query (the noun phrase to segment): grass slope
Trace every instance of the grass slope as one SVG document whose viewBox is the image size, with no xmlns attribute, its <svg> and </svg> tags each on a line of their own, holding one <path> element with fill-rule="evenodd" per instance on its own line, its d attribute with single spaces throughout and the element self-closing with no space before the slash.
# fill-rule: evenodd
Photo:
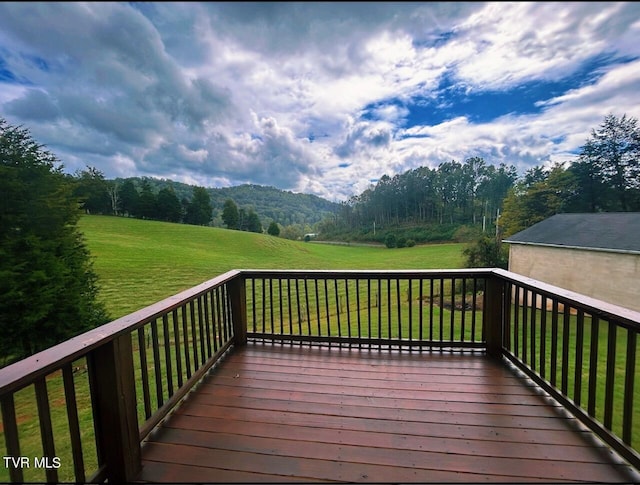
<svg viewBox="0 0 640 485">
<path fill-rule="evenodd" d="M 109 216 L 96 216 L 86 215 L 81 218 L 79 225 L 94 259 L 94 267 L 99 277 L 100 294 L 112 318 L 118 318 L 232 269 L 440 269 L 459 268 L 463 266 L 462 244 L 445 244 L 416 246 L 411 248 L 391 249 L 382 247 L 345 246 L 299 242 L 266 235 L 224 229 Z"/>
</svg>

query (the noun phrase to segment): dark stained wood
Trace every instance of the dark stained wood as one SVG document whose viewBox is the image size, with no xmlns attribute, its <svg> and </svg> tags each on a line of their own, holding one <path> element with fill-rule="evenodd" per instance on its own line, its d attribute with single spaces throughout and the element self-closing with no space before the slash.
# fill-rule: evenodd
<svg viewBox="0 0 640 485">
<path fill-rule="evenodd" d="M 612 426 L 613 412 L 614 386 L 616 361 L 616 343 L 617 327 L 614 322 L 609 322 L 608 343 L 607 349 L 606 368 L 605 393 L 604 426 L 611 431 Z"/>
<path fill-rule="evenodd" d="M 596 410 L 597 383 L 598 365 L 598 347 L 599 321 L 598 317 L 594 315 L 592 318 L 591 327 L 590 354 L 589 376 L 588 380 L 589 384 L 588 399 L 588 405 L 587 409 L 590 416 L 594 417 Z"/>
<path fill-rule="evenodd" d="M 258 344 L 251 343 L 231 353 L 155 432 L 151 433 L 143 447 L 143 468 L 137 482 L 325 482 L 498 482 L 627 482 L 638 478 L 627 465 L 553 401 L 497 361 L 478 353 L 422 352 L 397 352 Z"/>
<path fill-rule="evenodd" d="M 17 457 L 21 456 L 20 450 L 19 437 L 15 409 L 15 403 L 13 393 L 0 398 L 0 407 L 2 415 L 3 432 L 5 440 L 7 456 Z M 24 481 L 22 468 L 10 466 L 9 471 L 10 478 L 12 482 L 22 482 Z"/>
<path fill-rule="evenodd" d="M 132 339 L 128 334 L 117 338 L 91 352 L 88 357 L 92 399 L 95 407 L 94 421 L 98 443 L 98 456 L 103 459 L 99 464 L 106 463 L 109 479 L 118 482 L 129 481 L 137 475 L 140 470 L 141 447 L 140 447 L 136 406 L 135 378 L 133 364 Z"/>
<path fill-rule="evenodd" d="M 232 270 L 205 282 L 132 313 L 79 335 L 31 356 L 2 368 L 0 375 L 0 396 L 17 391 L 33 383 L 37 378 L 46 376 L 61 369 L 63 365 L 73 362 L 86 355 L 91 351 L 123 335 L 129 335 L 142 326 L 184 304 L 191 301 L 199 295 L 214 287 L 223 285 L 240 277 L 241 272 L 237 270 Z"/>
<path fill-rule="evenodd" d="M 154 366 L 154 370 L 156 394 L 157 406 L 161 407 L 164 401 L 163 392 L 163 388 L 162 373 L 160 363 L 160 355 L 157 326 L 157 321 L 153 320 L 151 323 L 152 337 L 152 346 Z"/>
<path fill-rule="evenodd" d="M 68 423 L 69 423 L 69 433 L 74 465 L 74 473 L 77 482 L 85 482 L 85 477 L 84 460 L 83 456 L 81 438 L 77 407 L 77 403 L 72 365 L 68 364 L 63 367 L 63 374 L 64 390 Z"/>
<path fill-rule="evenodd" d="M 48 393 L 47 389 L 46 378 L 40 378 L 34 383 L 38 413 L 40 423 L 41 439 L 43 447 L 43 455 L 51 459 L 56 456 L 51 417 Z M 57 469 L 53 468 L 46 468 L 46 474 L 47 482 L 54 483 L 58 481 Z"/>
<path fill-rule="evenodd" d="M 144 330 L 144 326 L 138 329 L 138 349 L 140 361 L 143 399 L 145 412 L 145 418 L 149 418 L 152 414 L 149 387 L 149 381 L 146 351 L 146 342 Z"/>
<path fill-rule="evenodd" d="M 636 351 L 637 335 L 634 331 L 627 330 L 627 351 L 625 375 L 625 387 L 623 411 L 623 439 L 625 443 L 632 444 L 632 423 L 634 400 L 634 392 L 636 361 Z M 638 436 L 634 439 L 638 440 Z"/>
<path fill-rule="evenodd" d="M 483 305 L 484 313 L 483 319 L 485 332 L 487 351 L 489 355 L 495 358 L 499 358 L 502 352 L 503 322 L 504 318 L 503 311 L 503 300 L 505 297 L 505 282 L 496 278 L 490 278 L 486 280 L 486 292 L 484 296 L 485 300 Z M 517 334 L 517 326 L 516 328 L 516 336 Z"/>
</svg>

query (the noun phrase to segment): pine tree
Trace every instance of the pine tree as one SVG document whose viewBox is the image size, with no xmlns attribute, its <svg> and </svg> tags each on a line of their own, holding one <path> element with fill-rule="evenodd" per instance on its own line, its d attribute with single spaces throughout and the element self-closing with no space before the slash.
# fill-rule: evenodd
<svg viewBox="0 0 640 485">
<path fill-rule="evenodd" d="M 210 195 L 204 187 L 194 187 L 192 199 L 187 206 L 185 217 L 185 222 L 189 224 L 200 225 L 208 225 L 212 218 L 212 208 Z"/>
<path fill-rule="evenodd" d="M 226 225 L 228 229 L 238 229 L 239 225 L 239 214 L 238 207 L 232 199 L 227 199 L 223 206 L 222 217 L 221 215 L 223 221 Z"/>
</svg>

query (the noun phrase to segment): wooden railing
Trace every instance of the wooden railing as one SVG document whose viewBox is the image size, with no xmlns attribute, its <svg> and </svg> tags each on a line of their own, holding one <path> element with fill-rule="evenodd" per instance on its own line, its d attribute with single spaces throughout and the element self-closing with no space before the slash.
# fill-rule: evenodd
<svg viewBox="0 0 640 485">
<path fill-rule="evenodd" d="M 640 444 L 640 387 L 637 381 L 640 376 L 640 361 L 637 357 L 640 326 L 640 313 L 613 305 L 503 270 L 495 270 L 494 274 L 504 289 L 503 353 L 506 358 L 532 379 L 618 452 L 636 468 L 640 470 L 640 456 L 637 450 Z"/>
<path fill-rule="evenodd" d="M 277 271 L 253 270 L 242 272 L 246 282 L 248 338 L 252 340 L 262 340 L 348 346 L 407 349 L 414 348 L 486 349 L 486 309 L 484 293 L 487 287 L 488 273 L 484 271 L 464 270 L 434 271 Z"/>
<path fill-rule="evenodd" d="M 230 272 L 0 370 L 0 398 L 2 413 L 2 432 L 6 446 L 4 467 L 0 467 L 0 481 L 131 481 L 140 469 L 141 443 L 234 345 L 244 345 L 247 341 L 299 345 L 318 345 L 411 351 L 480 352 L 507 361 L 535 381 L 639 470 L 640 462 L 636 448 L 640 438 L 637 376 L 640 370 L 636 354 L 640 314 L 497 269 L 427 271 L 294 271 L 248 270 Z M 20 457 L 32 460 L 29 467 L 19 463 Z"/>
<path fill-rule="evenodd" d="M 167 414 L 182 399 L 229 348 L 235 335 L 244 331 L 234 329 L 233 324 L 241 323 L 244 303 L 237 271 L 233 271 L 81 335 L 0 370 L 0 397 L 2 416 L 2 431 L 6 448 L 0 481 L 25 482 L 68 482 L 105 481 L 126 482 L 134 479 L 140 469 L 141 457 L 140 443 Z"/>
</svg>

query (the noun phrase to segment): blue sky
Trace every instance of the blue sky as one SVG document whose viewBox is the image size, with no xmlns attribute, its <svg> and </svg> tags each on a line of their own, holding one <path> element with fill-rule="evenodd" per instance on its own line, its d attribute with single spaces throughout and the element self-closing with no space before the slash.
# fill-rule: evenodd
<svg viewBox="0 0 640 485">
<path fill-rule="evenodd" d="M 514 164 L 522 174 L 528 167 L 573 161 L 583 144 L 608 114 L 640 118 L 640 4 L 633 2 L 272 2 L 243 3 L 229 2 L 125 3 L 113 2 L 0 2 L 0 116 L 12 124 L 28 127 L 35 139 L 56 155 L 69 173 L 93 165 L 108 178 L 149 175 L 213 188 L 250 183 L 315 194 L 338 202 L 362 191 L 384 174 L 391 175 L 422 166 L 437 167 L 440 163 L 482 156 L 487 164 Z"/>
</svg>

